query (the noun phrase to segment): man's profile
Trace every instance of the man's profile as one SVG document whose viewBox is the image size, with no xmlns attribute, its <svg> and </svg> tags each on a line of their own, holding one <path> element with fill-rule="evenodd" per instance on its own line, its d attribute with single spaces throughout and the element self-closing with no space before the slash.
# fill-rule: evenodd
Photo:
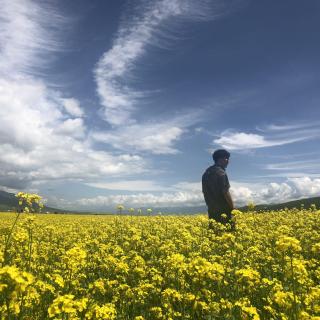
<svg viewBox="0 0 320 320">
<path fill-rule="evenodd" d="M 229 152 L 223 149 L 219 149 L 214 152 L 212 156 L 214 161 L 214 165 L 207 168 L 202 177 L 202 190 L 204 197 L 206 203 L 208 208 L 208 213 L 209 219 L 213 219 L 220 223 L 230 222 L 232 217 L 231 212 L 234 208 L 233 200 L 229 191 L 230 187 L 228 177 L 225 170 L 228 165 L 230 156 Z M 227 217 L 225 218 L 222 216 L 224 213 Z"/>
</svg>

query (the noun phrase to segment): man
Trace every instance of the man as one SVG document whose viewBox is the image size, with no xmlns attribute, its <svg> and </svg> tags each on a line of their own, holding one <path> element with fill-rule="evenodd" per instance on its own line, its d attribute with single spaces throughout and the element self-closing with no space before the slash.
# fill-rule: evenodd
<svg viewBox="0 0 320 320">
<path fill-rule="evenodd" d="M 229 191 L 230 187 L 228 177 L 225 170 L 229 163 L 230 153 L 224 149 L 220 149 L 215 151 L 212 156 L 215 164 L 206 169 L 206 170 L 202 177 L 202 189 L 204 196 L 204 198 L 208 208 L 208 213 L 209 219 L 213 219 L 219 222 L 223 223 L 230 222 L 232 217 L 231 212 L 234 208 L 233 200 Z M 223 218 L 222 214 L 226 214 L 227 218 Z"/>
</svg>

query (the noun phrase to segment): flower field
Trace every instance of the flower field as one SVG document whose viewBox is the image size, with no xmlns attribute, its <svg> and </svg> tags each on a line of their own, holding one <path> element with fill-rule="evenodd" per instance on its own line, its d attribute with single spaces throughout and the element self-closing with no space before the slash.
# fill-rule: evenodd
<svg viewBox="0 0 320 320">
<path fill-rule="evenodd" d="M 221 224 L 214 224 L 212 229 L 208 229 L 208 220 L 205 215 L 185 216 L 113 216 L 21 214 L 15 225 L 16 213 L 0 213 L 0 319 L 238 319 L 320 319 L 320 212 L 314 208 L 309 210 L 288 210 L 266 213 L 245 213 L 235 212 L 236 231 L 231 232 Z"/>
</svg>

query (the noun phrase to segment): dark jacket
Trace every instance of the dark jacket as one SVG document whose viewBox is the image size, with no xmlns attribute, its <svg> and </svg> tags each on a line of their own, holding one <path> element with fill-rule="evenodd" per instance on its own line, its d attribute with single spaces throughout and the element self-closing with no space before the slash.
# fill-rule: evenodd
<svg viewBox="0 0 320 320">
<path fill-rule="evenodd" d="M 229 182 L 228 177 L 225 171 L 222 167 L 217 165 L 213 165 L 207 169 L 204 173 L 202 177 L 202 190 L 204 198 L 209 210 L 213 210 L 219 212 L 225 212 L 230 211 L 229 205 L 224 195 L 225 193 L 229 191 L 230 186 Z"/>
</svg>

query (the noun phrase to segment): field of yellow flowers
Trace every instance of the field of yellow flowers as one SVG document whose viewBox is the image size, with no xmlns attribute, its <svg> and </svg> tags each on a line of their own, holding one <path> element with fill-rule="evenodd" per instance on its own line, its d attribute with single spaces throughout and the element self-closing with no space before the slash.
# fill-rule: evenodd
<svg viewBox="0 0 320 320">
<path fill-rule="evenodd" d="M 0 213 L 0 319 L 7 319 L 187 319 L 320 319 L 320 211 L 314 209 L 286 210 L 277 212 L 247 213 L 235 212 L 236 231 L 231 232 L 219 223 L 209 229 L 207 215 L 183 216 L 117 216 L 28 214 L 24 213 L 15 221 L 16 213 Z"/>
</svg>

